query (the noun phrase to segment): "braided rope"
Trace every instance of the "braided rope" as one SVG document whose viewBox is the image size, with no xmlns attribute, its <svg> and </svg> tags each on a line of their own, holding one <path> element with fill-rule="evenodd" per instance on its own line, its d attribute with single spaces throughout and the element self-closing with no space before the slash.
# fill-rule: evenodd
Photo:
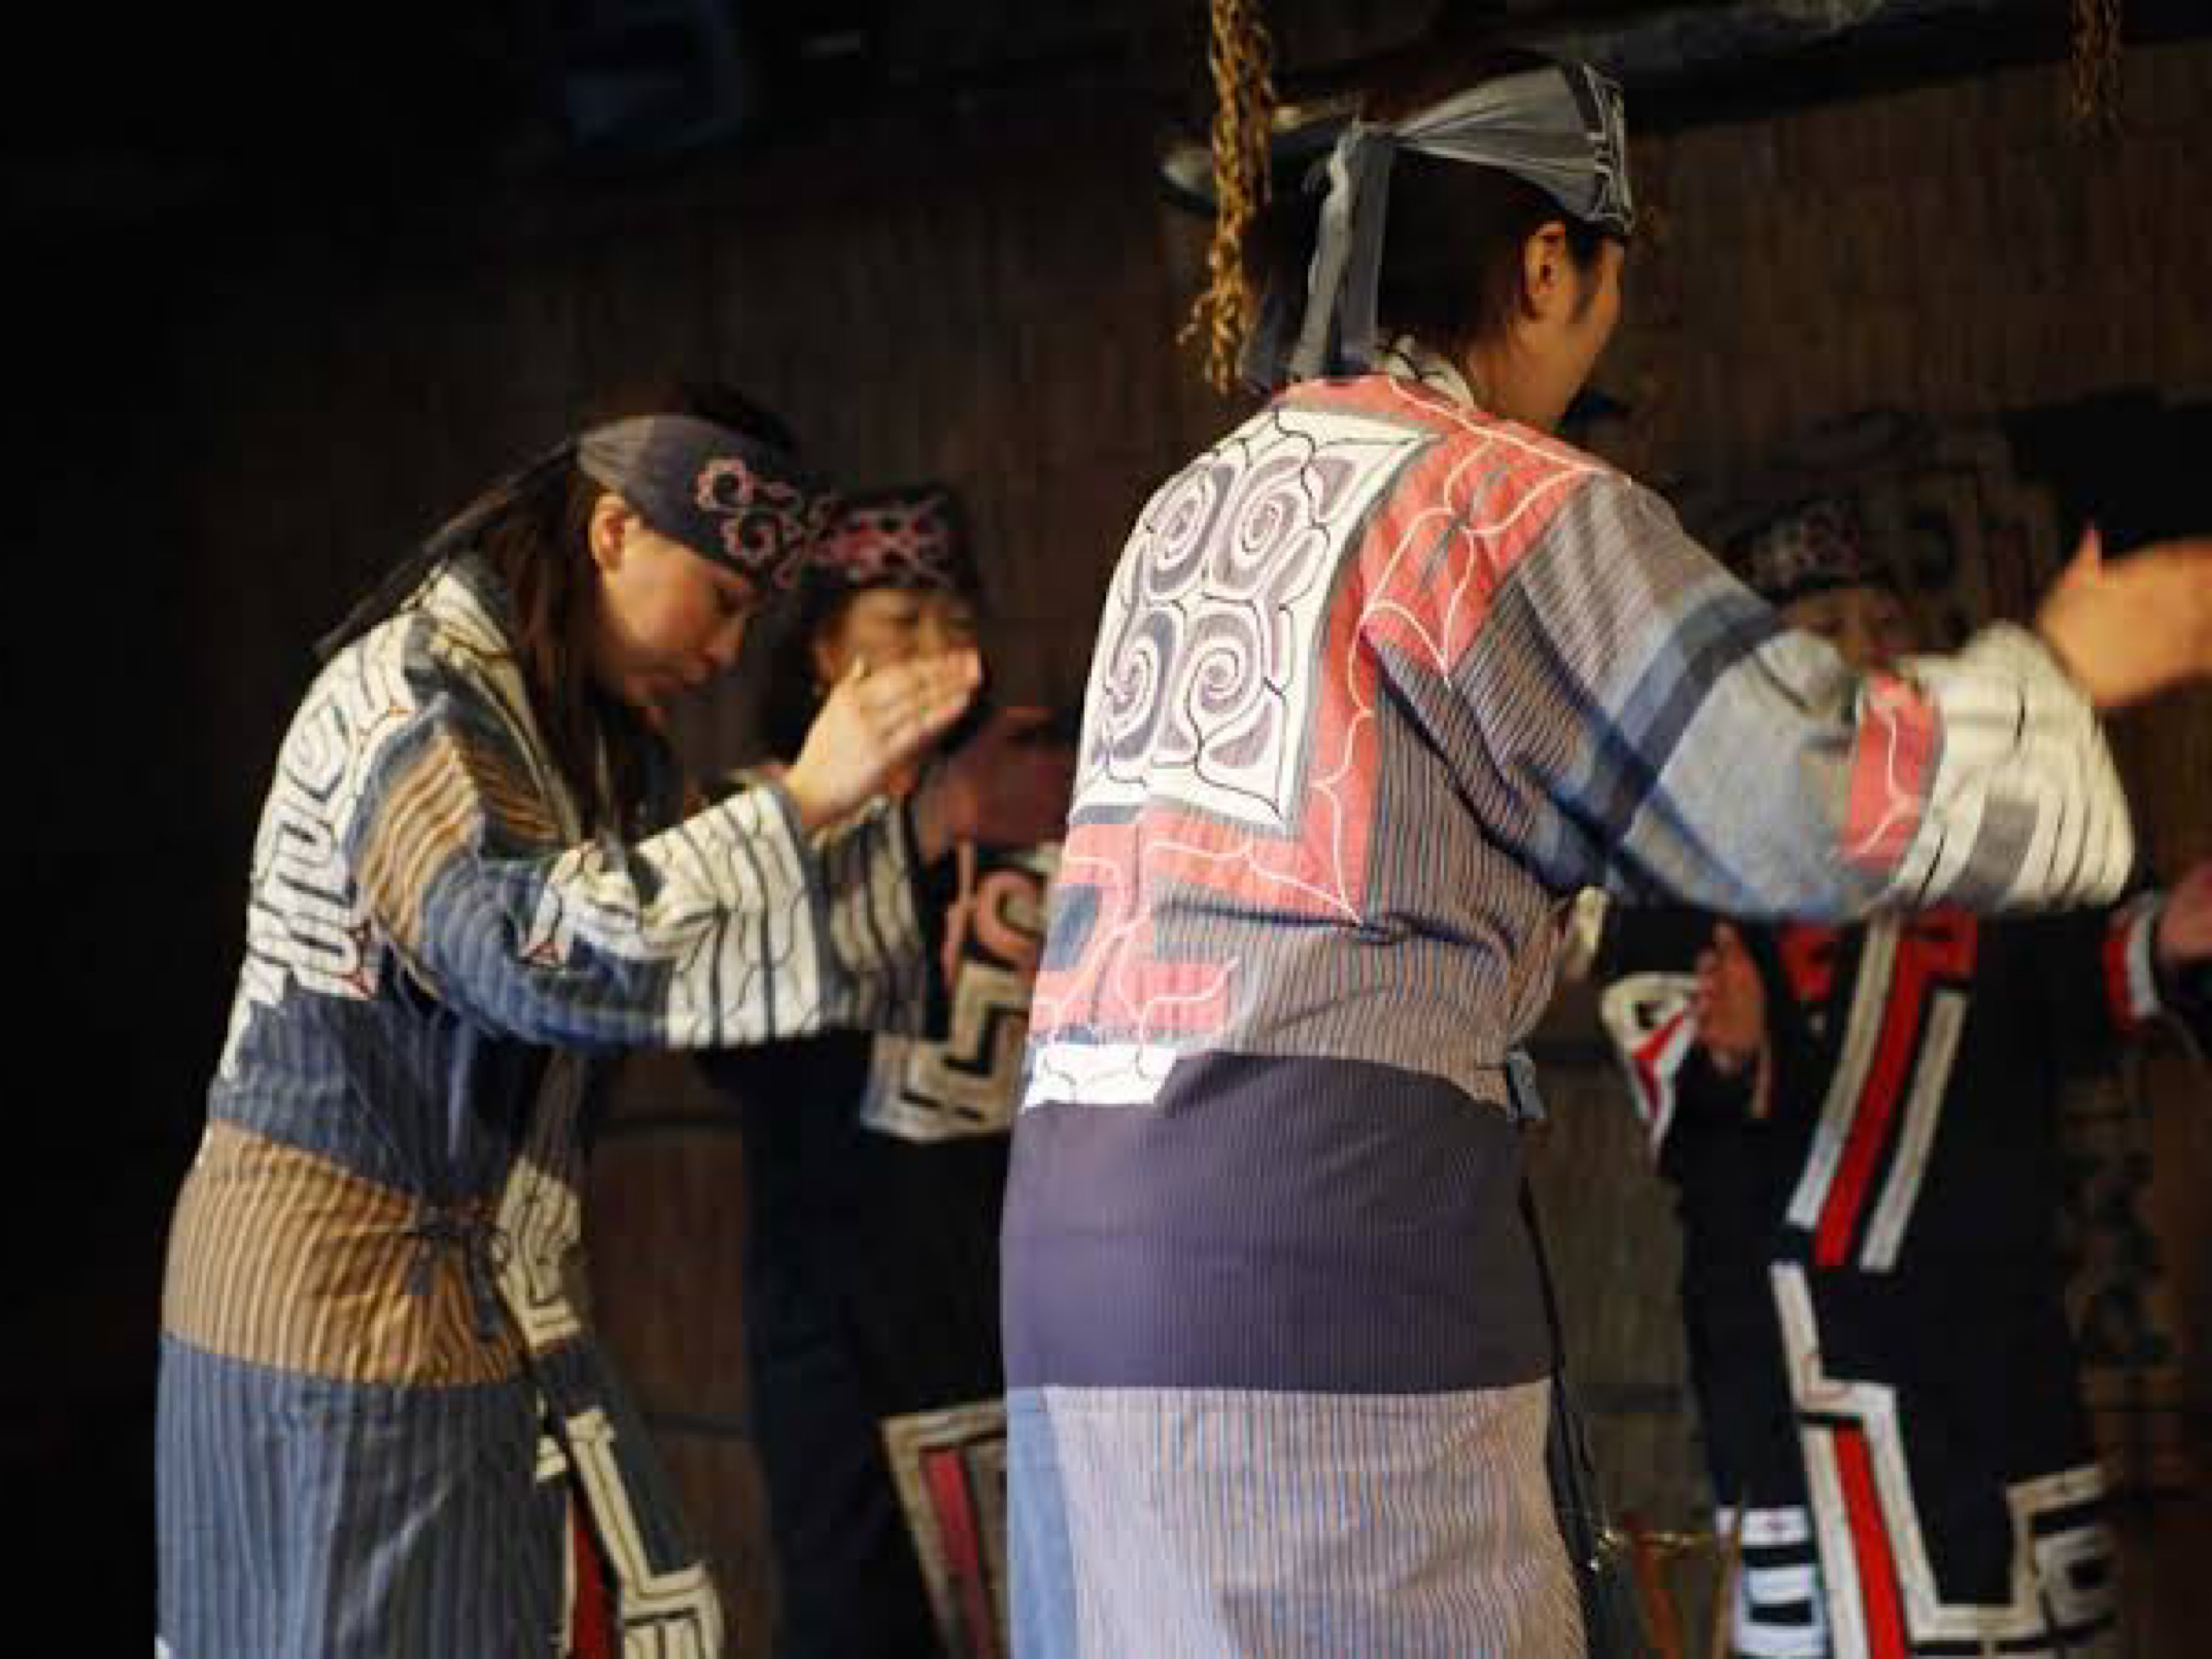
<svg viewBox="0 0 2212 1659">
<path fill-rule="evenodd" d="M 2120 97 L 2123 0 L 2073 0 L 2071 112 L 2078 129 L 2108 132 L 2118 127 Z"/>
<path fill-rule="evenodd" d="M 1256 314 L 1257 301 L 1243 264 L 1243 238 L 1269 197 L 1268 145 L 1275 96 L 1273 81 L 1273 42 L 1261 15 L 1261 0 L 1212 0 L 1208 57 L 1216 99 L 1211 139 L 1216 200 L 1214 228 L 1207 254 L 1208 283 L 1194 301 L 1177 342 L 1205 335 L 1205 377 L 1216 392 L 1227 392 L 1233 386 L 1239 357 Z"/>
</svg>

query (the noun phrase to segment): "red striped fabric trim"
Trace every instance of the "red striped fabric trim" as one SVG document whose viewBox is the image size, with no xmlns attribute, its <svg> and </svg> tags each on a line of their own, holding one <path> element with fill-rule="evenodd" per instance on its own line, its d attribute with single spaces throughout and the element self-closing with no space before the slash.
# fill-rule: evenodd
<svg viewBox="0 0 2212 1659">
<path fill-rule="evenodd" d="M 1970 915 L 1947 915 L 1923 919 L 1900 940 L 1878 1044 L 1815 1234 L 1815 1264 L 1823 1267 L 1846 1265 L 1867 1192 L 1911 1072 L 1911 1064 L 1918 1045 L 1930 987 L 1940 975 L 1963 976 L 1972 970 L 1978 931 Z"/>
<path fill-rule="evenodd" d="M 963 1659 L 999 1659 L 993 1596 L 986 1578 L 980 1535 L 969 1489 L 966 1463 L 959 1449 L 955 1448 L 927 1452 L 922 1460 L 924 1474 L 937 1516 L 948 1574 L 961 1606 L 967 1649 Z"/>
<path fill-rule="evenodd" d="M 2132 1000 L 2128 982 L 2128 929 L 2123 925 L 2117 924 L 2108 928 L 2100 949 L 2109 1008 L 2117 1024 L 2124 1031 L 2134 1024 L 2131 1011 Z"/>
<path fill-rule="evenodd" d="M 574 1564 L 574 1587 L 571 1610 L 569 1659 L 617 1659 L 611 1604 L 603 1569 L 580 1504 L 572 1506 L 572 1538 Z"/>
<path fill-rule="evenodd" d="M 1822 1208 L 1815 1235 L 1815 1263 L 1824 1267 L 1844 1265 L 1877 1157 L 1886 1142 L 1919 1026 L 1928 980 L 1917 963 L 1902 962 L 1865 1087 L 1854 1114 L 1838 1170 Z"/>
<path fill-rule="evenodd" d="M 1663 1139 L 1672 1117 L 1672 1067 L 1662 1072 L 1660 1062 L 1691 1018 L 1691 1011 L 1686 1009 L 1664 1022 L 1635 1052 L 1633 1061 L 1639 1086 L 1639 1104 L 1649 1136 L 1654 1147 Z"/>
<path fill-rule="evenodd" d="M 1874 1480 L 1864 1433 L 1858 1429 L 1838 1426 L 1832 1432 L 1832 1443 L 1852 1540 L 1863 1613 L 1869 1659 L 1907 1659 L 1909 1650 L 1892 1547 Z"/>
<path fill-rule="evenodd" d="M 2109 1012 L 2118 1030 L 2125 1035 L 2136 1030 L 2160 1012 L 2156 992 L 2146 969 L 2150 947 L 2145 931 L 2153 926 L 2158 912 L 2156 900 L 2146 898 L 2131 904 L 2111 919 L 2100 948 Z"/>
</svg>

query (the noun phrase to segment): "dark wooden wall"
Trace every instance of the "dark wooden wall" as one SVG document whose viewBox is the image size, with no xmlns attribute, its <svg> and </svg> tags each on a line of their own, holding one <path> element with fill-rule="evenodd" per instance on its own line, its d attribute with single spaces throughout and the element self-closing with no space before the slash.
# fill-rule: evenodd
<svg viewBox="0 0 2212 1659">
<path fill-rule="evenodd" d="M 486 477 L 553 438 L 611 384 L 678 370 L 726 376 L 787 413 L 820 459 L 854 480 L 948 477 L 971 501 L 995 606 L 990 645 L 1009 692 L 1060 701 L 1079 690 L 1103 580 L 1148 487 L 1237 412 L 1206 390 L 1172 341 L 1201 261 L 1202 227 L 1160 204 L 1145 119 L 1113 97 L 1018 93 L 852 123 L 629 188 L 494 197 L 389 238 L 356 227 L 319 234 L 315 203 L 297 204 L 285 227 L 119 236 L 65 279 L 94 338 L 40 411 L 52 436 L 18 597 L 18 872 L 46 907 L 33 968 L 72 1055 L 59 1091 L 17 1091 L 40 1193 L 13 1218 L 39 1266 L 7 1383 L 9 1467 L 44 1480 L 100 1472 L 104 1508 L 132 1539 L 95 1570 L 67 1556 L 69 1579 L 133 1610 L 145 1603 L 144 1474 L 156 1279 L 167 1195 L 190 1152 L 230 994 L 252 826 L 282 726 L 311 671 L 307 643 L 377 571 Z M 1607 444 L 1648 477 L 1739 466 L 1789 426 L 1881 401 L 1948 416 L 2003 411 L 2145 384 L 2177 398 L 2212 394 L 2212 258 L 2204 233 L 2212 46 L 2194 42 L 2131 54 L 2124 135 L 2086 144 L 2064 123 L 2061 72 L 2036 68 L 1651 139 L 1638 148 L 1638 185 L 1660 227 L 1632 262 L 1629 319 L 1603 375 L 1638 411 Z M 1555 1247 L 1620 1498 L 1670 1526 L 1695 1521 L 1701 1498 L 1680 1396 L 1665 1196 L 1643 1175 L 1587 1014 L 1571 997 L 1547 1030 L 1563 1123 L 1547 1161 Z M 2162 1097 L 2160 1221 L 2198 1430 L 2212 1410 L 2212 1237 L 2203 1078 L 2175 1074 Z M 2212 696 L 2199 691 L 2122 724 L 2123 754 L 2152 848 L 2168 868 L 2212 852 Z M 689 729 L 707 752 L 738 745 L 744 714 L 726 702 L 696 711 Z M 760 1595 L 757 1560 L 736 1573 L 747 1606 Z"/>
</svg>

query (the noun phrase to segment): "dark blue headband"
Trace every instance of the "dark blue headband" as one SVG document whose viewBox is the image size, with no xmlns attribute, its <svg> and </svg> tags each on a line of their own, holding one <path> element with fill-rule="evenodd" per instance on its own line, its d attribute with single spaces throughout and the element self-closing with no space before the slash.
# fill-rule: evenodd
<svg viewBox="0 0 2212 1659">
<path fill-rule="evenodd" d="M 680 414 L 659 414 L 621 420 L 567 439 L 491 485 L 429 537 L 418 550 L 384 579 L 316 647 L 325 659 L 401 607 L 437 569 L 526 500 L 555 483 L 570 465 L 629 503 L 651 529 L 769 589 L 789 589 L 834 518 L 839 499 L 788 451 L 702 418 Z"/>
</svg>

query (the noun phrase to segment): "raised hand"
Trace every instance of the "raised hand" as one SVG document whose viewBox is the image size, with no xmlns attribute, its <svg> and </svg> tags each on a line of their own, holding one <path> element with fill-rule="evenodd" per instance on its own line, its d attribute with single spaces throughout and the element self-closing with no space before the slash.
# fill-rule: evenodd
<svg viewBox="0 0 2212 1659">
<path fill-rule="evenodd" d="M 1734 1078 L 1755 1066 L 1748 1115 L 1760 1121 L 1770 1115 L 1772 1085 L 1771 1051 L 1766 1036 L 1765 985 L 1736 929 L 1723 921 L 1714 928 L 1712 945 L 1698 957 L 1692 1003 L 1698 1041 L 1716 1072 Z"/>
<path fill-rule="evenodd" d="M 1705 1048 L 1717 1069 L 1733 1076 L 1755 1056 L 1765 1042 L 1765 991 L 1758 970 L 1735 928 L 1723 921 L 1715 927 L 1711 945 L 1698 955 L 1695 965 L 1697 985 L 1692 1001 L 1699 1044 Z"/>
<path fill-rule="evenodd" d="M 2093 526 L 2039 607 L 2034 628 L 2097 708 L 2109 710 L 2140 702 L 2175 684 L 2212 676 L 2212 538 L 2189 538 L 2153 544 L 2109 564 L 2103 561 L 2100 537 Z"/>
<path fill-rule="evenodd" d="M 860 660 L 830 694 L 782 781 L 809 832 L 842 817 L 884 790 L 893 775 L 951 725 L 969 702 L 981 681 L 981 658 L 971 649 L 908 660 L 872 672 Z"/>
<path fill-rule="evenodd" d="M 2153 948 L 2161 968 L 2170 974 L 2178 974 L 2194 964 L 2212 961 L 2212 860 L 2203 860 L 2191 868 L 2169 890 L 2159 917 Z"/>
<path fill-rule="evenodd" d="M 975 735 L 927 778 L 915 801 L 917 835 L 926 858 L 960 841 L 1018 846 L 1058 838 L 1063 834 L 1073 784 L 1073 752 L 1065 745 L 1038 741 L 1034 734 L 1051 719 L 1050 710 L 1012 707 L 997 711 Z"/>
</svg>

